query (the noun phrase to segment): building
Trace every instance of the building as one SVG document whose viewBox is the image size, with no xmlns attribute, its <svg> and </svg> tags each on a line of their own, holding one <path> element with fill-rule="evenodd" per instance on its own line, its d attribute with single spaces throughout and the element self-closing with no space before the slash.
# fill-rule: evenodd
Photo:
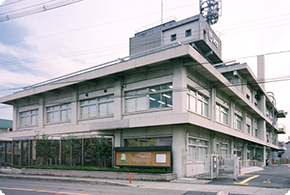
<svg viewBox="0 0 290 195">
<path fill-rule="evenodd" d="M 221 41 L 201 16 L 197 15 L 178 22 L 173 21 L 136 33 L 134 37 L 130 39 L 130 56 L 30 86 L 22 91 L 0 98 L 0 102 L 4 104 L 13 105 L 13 132 L 2 133 L 0 140 L 6 144 L 5 155 L 6 161 L 10 161 L 16 164 L 31 164 L 37 160 L 35 149 L 31 146 L 35 145 L 35 132 L 49 134 L 59 145 L 55 147 L 58 152 L 49 163 L 62 164 L 68 161 L 62 157 L 62 141 L 71 135 L 78 139 L 83 151 L 88 151 L 86 147 L 92 138 L 103 136 L 111 143 L 113 148 L 128 147 L 170 146 L 172 157 L 172 171 L 180 177 L 193 176 L 189 165 L 193 163 L 203 164 L 204 156 L 211 154 L 218 154 L 222 156 L 236 155 L 242 160 L 247 161 L 256 160 L 265 165 L 265 159 L 272 159 L 279 150 L 277 135 L 285 132 L 285 127 L 278 128 L 278 118 L 286 117 L 286 112 L 277 109 L 273 93 L 266 93 L 264 86 L 260 82 L 264 77 L 264 56 L 258 56 L 258 79 L 252 72 L 246 63 L 226 62 L 221 61 Z M 82 165 L 91 165 L 88 153 L 82 152 L 78 162 Z M 113 167 L 117 161 L 113 151 L 111 161 Z M 150 154 L 146 153 L 146 158 L 153 161 L 155 157 Z M 19 148 L 17 152 L 11 148 Z M 166 162 L 167 158 L 159 161 Z M 121 160 L 127 159 L 121 156 Z"/>
<path fill-rule="evenodd" d="M 3 132 L 12 131 L 12 120 L 0 119 L 0 133 Z"/>
</svg>

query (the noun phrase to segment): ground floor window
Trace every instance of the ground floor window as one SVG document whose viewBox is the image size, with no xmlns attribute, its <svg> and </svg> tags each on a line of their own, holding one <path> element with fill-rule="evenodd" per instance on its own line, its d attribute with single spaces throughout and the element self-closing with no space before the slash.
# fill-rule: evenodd
<svg viewBox="0 0 290 195">
<path fill-rule="evenodd" d="M 125 146 L 126 147 L 131 147 L 148 146 L 171 146 L 172 144 L 172 137 L 158 137 L 156 138 L 134 138 L 126 139 L 124 140 Z"/>
<path fill-rule="evenodd" d="M 194 138 L 188 138 L 188 160 L 201 160 L 206 156 L 204 155 L 208 154 L 208 150 L 209 142 L 205 140 L 202 140 Z"/>
</svg>

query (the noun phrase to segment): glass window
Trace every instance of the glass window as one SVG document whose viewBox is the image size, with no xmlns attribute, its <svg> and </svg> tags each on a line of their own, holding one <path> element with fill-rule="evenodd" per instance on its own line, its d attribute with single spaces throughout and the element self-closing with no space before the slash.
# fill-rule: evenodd
<svg viewBox="0 0 290 195">
<path fill-rule="evenodd" d="M 131 147 L 148 146 L 171 146 L 172 144 L 172 137 L 159 137 L 157 138 L 134 138 L 126 139 L 124 140 L 125 144 L 125 147 Z"/>
<path fill-rule="evenodd" d="M 229 125 L 228 124 L 228 109 L 222 106 L 217 104 L 216 107 L 216 121 L 221 123 Z"/>
<path fill-rule="evenodd" d="M 200 140 L 193 138 L 188 138 L 188 160 L 200 160 L 204 159 L 206 154 L 208 154 L 208 146 L 209 142 L 205 140 Z"/>
<path fill-rule="evenodd" d="M 62 122 L 70 121 L 71 119 L 71 103 L 66 103 L 68 104 L 65 104 L 54 106 L 47 107 L 47 123 Z"/>
<path fill-rule="evenodd" d="M 235 115 L 236 125 L 236 129 L 242 130 L 242 117 L 237 115 Z"/>
<path fill-rule="evenodd" d="M 209 116 L 209 106 L 208 101 L 209 103 L 209 98 L 205 96 L 204 95 L 194 91 L 192 89 L 188 89 L 188 93 L 187 100 L 188 108 L 189 110 L 197 113 L 204 116 Z"/>
<path fill-rule="evenodd" d="M 189 29 L 185 31 L 185 37 L 191 36 L 191 29 Z"/>
<path fill-rule="evenodd" d="M 154 86 L 147 88 L 141 89 L 125 92 L 125 112 L 132 112 L 146 110 L 151 109 L 155 109 L 168 107 L 172 107 L 172 86 L 171 82 L 166 84 Z"/>
<path fill-rule="evenodd" d="M 81 108 L 81 118 L 83 119 L 95 117 L 100 116 L 105 116 L 114 114 L 114 95 L 107 95 L 109 96 L 104 96 L 97 98 L 90 99 L 88 100 L 84 100 L 80 102 Z"/>
<path fill-rule="evenodd" d="M 38 125 L 38 109 L 34 110 L 21 112 L 19 114 L 20 122 L 19 126 L 22 127 L 29 126 Z"/>
<path fill-rule="evenodd" d="M 175 41 L 177 37 L 176 34 L 172 34 L 174 35 L 171 35 L 171 41 Z"/>
</svg>

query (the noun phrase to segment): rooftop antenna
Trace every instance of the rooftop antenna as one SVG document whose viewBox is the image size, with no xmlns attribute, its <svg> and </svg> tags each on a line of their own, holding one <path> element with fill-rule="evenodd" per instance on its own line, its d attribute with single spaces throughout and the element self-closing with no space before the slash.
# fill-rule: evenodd
<svg viewBox="0 0 290 195">
<path fill-rule="evenodd" d="M 214 24 L 217 23 L 219 16 L 221 16 L 221 0 L 200 0 L 200 13 L 209 25 L 209 26 Z"/>
</svg>

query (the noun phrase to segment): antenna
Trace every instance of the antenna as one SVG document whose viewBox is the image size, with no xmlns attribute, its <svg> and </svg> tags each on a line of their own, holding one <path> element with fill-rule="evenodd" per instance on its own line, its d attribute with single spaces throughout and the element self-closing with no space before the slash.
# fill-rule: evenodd
<svg viewBox="0 0 290 195">
<path fill-rule="evenodd" d="M 200 0 L 200 13 L 209 25 L 213 25 L 213 24 L 217 23 L 219 16 L 221 16 L 221 0 Z"/>
</svg>

